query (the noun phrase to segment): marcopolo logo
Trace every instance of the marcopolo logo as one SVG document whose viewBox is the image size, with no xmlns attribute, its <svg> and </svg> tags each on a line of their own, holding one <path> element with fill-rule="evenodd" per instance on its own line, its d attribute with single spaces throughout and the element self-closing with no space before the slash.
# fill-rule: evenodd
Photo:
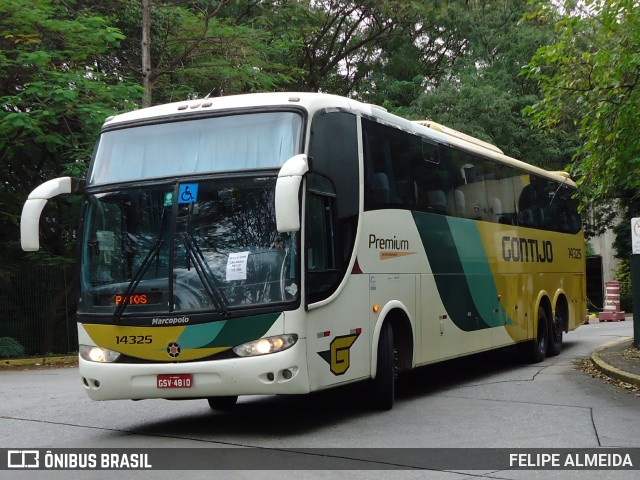
<svg viewBox="0 0 640 480">
<path fill-rule="evenodd" d="M 159 317 L 153 318 L 151 324 L 154 325 L 180 325 L 189 323 L 190 318 L 186 316 L 181 317 L 157 318 Z"/>
</svg>

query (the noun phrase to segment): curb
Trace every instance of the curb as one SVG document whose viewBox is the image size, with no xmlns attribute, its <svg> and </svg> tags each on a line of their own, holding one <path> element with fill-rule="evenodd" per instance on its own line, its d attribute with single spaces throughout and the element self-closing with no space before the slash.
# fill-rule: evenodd
<svg viewBox="0 0 640 480">
<path fill-rule="evenodd" d="M 50 356 L 45 357 L 37 357 L 6 360 L 0 360 L 0 367 L 5 366 L 23 366 L 46 365 L 57 365 L 72 364 L 77 362 L 77 356 Z"/>
<path fill-rule="evenodd" d="M 591 356 L 591 360 L 595 367 L 603 373 L 610 377 L 633 385 L 640 386 L 640 376 L 621 370 L 609 364 L 602 359 L 600 355 L 600 352 L 610 347 L 629 341 L 630 337 L 610 342 L 598 348 Z"/>
</svg>

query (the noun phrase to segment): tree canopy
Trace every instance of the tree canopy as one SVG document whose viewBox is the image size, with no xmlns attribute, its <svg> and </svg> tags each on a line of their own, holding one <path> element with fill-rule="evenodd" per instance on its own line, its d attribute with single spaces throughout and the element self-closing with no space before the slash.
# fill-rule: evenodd
<svg viewBox="0 0 640 480">
<path fill-rule="evenodd" d="M 540 2 L 538 10 L 530 19 L 542 21 L 555 20 L 556 35 L 553 41 L 538 50 L 526 70 L 528 77 L 537 81 L 545 96 L 527 109 L 535 124 L 550 131 L 574 126 L 578 131 L 581 140 L 571 165 L 571 172 L 578 180 L 585 196 L 606 201 L 617 196 L 624 190 L 637 188 L 640 184 L 640 176 L 628 174 L 637 171 L 640 165 L 640 143 L 636 132 L 640 115 L 640 5 L 634 0 L 584 0 L 579 2 L 572 0 L 562 2 L 559 10 L 556 2 Z"/>
<path fill-rule="evenodd" d="M 0 201 L 3 213 L 2 243 L 11 251 L 16 248 L 18 216 L 23 200 L 30 191 L 42 182 L 64 174 L 78 175 L 84 172 L 99 128 L 106 117 L 116 111 L 135 108 L 140 97 L 141 88 L 103 67 L 107 58 L 116 51 L 123 36 L 102 17 L 70 11 L 63 3 L 50 0 L 0 0 L 0 74 Z M 57 199 L 47 211 L 43 232 L 43 241 L 52 255 L 70 256 L 72 228 L 65 228 L 77 221 L 75 213 L 69 214 L 63 206 L 64 199 Z"/>
<path fill-rule="evenodd" d="M 541 100 L 541 90 L 536 82 L 521 75 L 522 67 L 528 64 L 537 49 L 545 45 L 553 38 L 554 26 L 551 22 L 521 22 L 523 16 L 530 14 L 532 8 L 522 1 L 513 0 L 501 2 L 473 2 L 458 20 L 458 27 L 465 32 L 465 45 L 463 52 L 452 66 L 431 85 L 424 89 L 402 113 L 419 118 L 428 118 L 497 145 L 509 155 L 550 170 L 561 170 L 568 164 L 575 149 L 576 138 L 570 130 L 542 132 L 521 114 L 523 109 Z"/>
<path fill-rule="evenodd" d="M 261 91 L 296 90 L 338 93 L 381 105 L 393 112 L 414 119 L 428 118 L 499 145 L 506 153 L 545 168 L 560 169 L 568 165 L 591 198 L 603 198 L 637 186 L 638 178 L 632 174 L 638 161 L 638 142 L 634 136 L 638 109 L 639 9 L 632 1 L 613 0 L 557 1 L 485 0 L 71 0 L 0 0 L 0 140 L 2 225 L 0 258 L 18 258 L 18 218 L 23 199 L 40 182 L 61 175 L 83 176 L 101 122 L 115 112 L 183 99 Z M 48 255 L 71 258 L 77 213 L 68 208 L 73 199 L 58 199 L 45 211 L 43 244 Z"/>
</svg>

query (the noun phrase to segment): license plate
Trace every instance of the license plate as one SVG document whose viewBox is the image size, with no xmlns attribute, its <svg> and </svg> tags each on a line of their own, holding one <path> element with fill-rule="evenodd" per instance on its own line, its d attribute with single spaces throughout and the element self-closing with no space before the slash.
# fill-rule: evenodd
<svg viewBox="0 0 640 480">
<path fill-rule="evenodd" d="M 157 376 L 157 388 L 161 389 L 192 388 L 193 379 L 192 374 L 161 374 Z"/>
</svg>

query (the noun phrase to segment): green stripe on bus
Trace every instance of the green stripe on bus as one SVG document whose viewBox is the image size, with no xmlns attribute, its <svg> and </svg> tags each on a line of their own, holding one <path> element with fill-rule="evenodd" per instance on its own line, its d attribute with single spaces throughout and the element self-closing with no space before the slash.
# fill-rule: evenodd
<svg viewBox="0 0 640 480">
<path fill-rule="evenodd" d="M 511 323 L 498 299 L 498 293 L 489 261 L 483 246 L 483 242 L 475 222 L 455 217 L 446 217 L 458 252 L 472 299 L 480 316 L 486 324 L 492 327 L 502 326 L 506 323 Z"/>
<path fill-rule="evenodd" d="M 226 320 L 221 321 L 201 324 L 187 326 L 178 339 L 178 342 L 182 348 L 194 349 L 207 347 L 211 341 L 217 337 L 226 324 Z"/>
<path fill-rule="evenodd" d="M 224 326 L 216 336 L 208 343 L 200 348 L 231 347 L 261 338 L 274 324 L 281 314 L 279 313 L 264 314 L 227 320 Z"/>
<path fill-rule="evenodd" d="M 473 221 L 422 212 L 413 212 L 413 216 L 427 254 L 439 295 L 447 312 L 454 324 L 464 331 L 472 331 L 504 325 L 505 312 L 498 305 L 499 313 L 494 313 L 498 296 L 493 278 L 479 233 Z"/>
</svg>

